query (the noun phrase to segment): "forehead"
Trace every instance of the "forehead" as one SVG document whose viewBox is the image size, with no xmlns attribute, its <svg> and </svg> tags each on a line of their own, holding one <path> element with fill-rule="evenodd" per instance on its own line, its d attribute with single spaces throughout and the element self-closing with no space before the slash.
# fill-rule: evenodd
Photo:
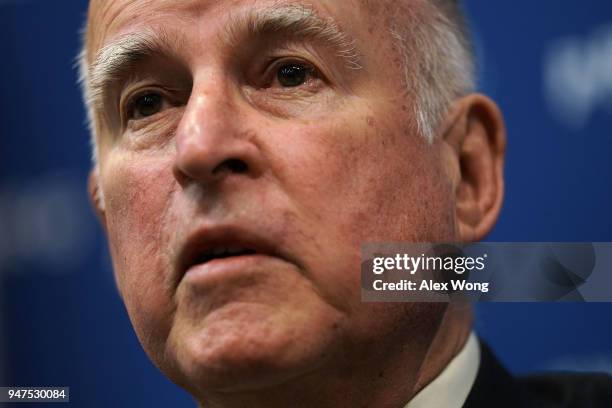
<svg viewBox="0 0 612 408">
<path fill-rule="evenodd" d="M 172 15 L 184 18 L 193 18 L 198 14 L 198 10 L 203 8 L 206 2 L 193 0 L 186 1 L 182 0 L 175 1 L 171 0 L 91 0 L 89 8 L 87 31 L 87 48 L 90 52 L 101 48 L 110 38 L 136 26 L 163 19 Z"/>
<path fill-rule="evenodd" d="M 303 6 L 314 10 L 323 17 L 331 17 L 347 30 L 359 28 L 367 21 L 374 26 L 372 20 L 380 18 L 383 1 L 363 0 L 245 0 L 94 0 L 90 1 L 87 31 L 87 48 L 90 56 L 105 45 L 109 40 L 121 34 L 139 27 L 171 25 L 188 28 L 198 24 L 203 30 L 207 22 L 218 21 L 219 17 L 229 18 L 235 13 L 279 6 Z"/>
</svg>

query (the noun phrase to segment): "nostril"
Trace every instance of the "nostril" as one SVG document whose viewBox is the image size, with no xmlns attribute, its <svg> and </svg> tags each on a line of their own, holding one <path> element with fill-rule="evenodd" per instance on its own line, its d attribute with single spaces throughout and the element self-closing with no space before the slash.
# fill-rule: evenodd
<svg viewBox="0 0 612 408">
<path fill-rule="evenodd" d="M 225 162 L 225 165 L 228 169 L 229 170 L 234 173 L 243 173 L 247 172 L 248 168 L 248 166 L 244 161 L 237 159 L 230 159 Z"/>
<path fill-rule="evenodd" d="M 216 167 L 213 171 L 214 174 L 221 173 L 219 172 L 227 171 L 231 173 L 238 173 L 236 174 L 246 173 L 248 170 L 248 166 L 243 160 L 237 159 L 228 159 Z"/>
<path fill-rule="evenodd" d="M 244 161 L 236 159 L 233 159 L 228 161 L 228 168 L 232 171 L 238 173 L 243 173 L 247 172 L 248 168 L 248 166 Z"/>
</svg>

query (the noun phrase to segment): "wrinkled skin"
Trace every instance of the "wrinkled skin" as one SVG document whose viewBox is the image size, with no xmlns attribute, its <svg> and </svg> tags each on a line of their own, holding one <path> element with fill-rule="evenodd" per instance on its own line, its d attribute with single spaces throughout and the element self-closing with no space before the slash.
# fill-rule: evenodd
<svg viewBox="0 0 612 408">
<path fill-rule="evenodd" d="M 123 35 L 148 29 L 168 36 L 172 54 L 153 57 L 135 68 L 129 86 L 115 85 L 113 98 L 96 111 L 100 165 L 92 172 L 91 188 L 108 235 L 117 283 L 136 332 L 148 355 L 169 377 L 210 406 L 256 406 L 258 391 L 267 390 L 267 406 L 282 405 L 283 398 L 312 385 L 318 393 L 302 400 L 304 406 L 333 406 L 333 396 L 358 399 L 367 406 L 389 406 L 412 395 L 418 372 L 447 308 L 441 305 L 362 303 L 360 299 L 360 244 L 369 241 L 459 241 L 455 207 L 456 177 L 450 177 L 441 140 L 430 145 L 416 133 L 411 111 L 412 96 L 404 89 L 398 54 L 382 25 L 389 19 L 371 2 L 312 1 L 307 3 L 322 17 L 332 19 L 355 40 L 363 68 L 351 69 L 328 48 L 304 40 L 287 44 L 280 38 L 241 38 L 237 45 L 228 40 L 225 28 L 236 22 L 236 15 L 285 1 L 178 1 L 116 0 L 91 3 L 87 45 L 90 63 L 100 49 Z M 187 274 L 180 257 L 188 239 L 224 227 L 266 243 L 269 254 L 250 258 L 237 267 Z M 262 74 L 270 59 L 289 58 L 310 64 L 319 72 L 299 86 L 287 88 Z M 130 97 L 143 88 L 163 91 L 164 102 L 158 112 L 148 117 L 121 118 Z M 370 390 L 345 390 L 347 380 L 372 386 Z M 401 386 L 391 386 L 391 379 L 400 380 Z"/>
</svg>

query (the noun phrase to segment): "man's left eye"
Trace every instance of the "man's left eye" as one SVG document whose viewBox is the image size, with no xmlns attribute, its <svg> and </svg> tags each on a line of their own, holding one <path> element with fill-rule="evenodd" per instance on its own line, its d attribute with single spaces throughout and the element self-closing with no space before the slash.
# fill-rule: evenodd
<svg viewBox="0 0 612 408">
<path fill-rule="evenodd" d="M 295 63 L 287 64 L 280 67 L 277 72 L 277 77 L 279 84 L 285 87 L 295 87 L 304 84 L 308 79 L 309 72 L 308 68 L 303 65 Z"/>
<path fill-rule="evenodd" d="M 297 87 L 308 83 L 312 79 L 316 77 L 316 72 L 315 68 L 308 64 L 295 62 L 281 64 L 276 70 L 273 82 L 277 82 L 280 87 L 289 88 Z"/>
</svg>

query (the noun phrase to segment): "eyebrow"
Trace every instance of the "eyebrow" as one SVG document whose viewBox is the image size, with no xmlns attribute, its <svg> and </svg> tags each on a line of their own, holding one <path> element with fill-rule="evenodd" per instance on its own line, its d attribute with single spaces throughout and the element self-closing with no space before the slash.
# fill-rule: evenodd
<svg viewBox="0 0 612 408">
<path fill-rule="evenodd" d="M 171 49 L 169 38 L 164 32 L 155 32 L 151 29 L 127 34 L 100 49 L 94 61 L 88 69 L 88 100 L 91 106 L 99 107 L 109 86 L 121 78 L 123 74 L 129 72 L 136 64 L 153 56 L 168 54 Z"/>
<path fill-rule="evenodd" d="M 319 16 L 315 10 L 305 5 L 286 5 L 266 8 L 244 15 L 240 23 L 228 26 L 227 31 L 231 38 L 237 39 L 245 26 L 248 34 L 254 37 L 275 34 L 282 34 L 295 39 L 309 40 L 317 42 L 335 51 L 336 55 L 344 60 L 348 68 L 355 69 L 362 68 L 360 57 L 356 47 L 356 41 L 340 28 L 338 24 L 330 17 L 326 18 Z M 238 17 L 235 21 L 240 21 Z"/>
<path fill-rule="evenodd" d="M 360 57 L 353 39 L 347 34 L 330 18 L 322 18 L 312 9 L 303 5 L 286 5 L 266 8 L 249 12 L 236 19 L 226 30 L 230 38 L 236 40 L 246 34 L 254 37 L 272 34 L 287 36 L 291 38 L 315 41 L 335 51 L 335 55 L 344 60 L 347 68 L 357 70 L 362 68 Z M 118 80 L 138 63 L 156 55 L 171 55 L 172 45 L 171 36 L 165 32 L 148 29 L 139 32 L 127 34 L 101 48 L 88 70 L 88 99 L 91 107 L 100 107 L 106 91 L 112 83 Z"/>
</svg>

